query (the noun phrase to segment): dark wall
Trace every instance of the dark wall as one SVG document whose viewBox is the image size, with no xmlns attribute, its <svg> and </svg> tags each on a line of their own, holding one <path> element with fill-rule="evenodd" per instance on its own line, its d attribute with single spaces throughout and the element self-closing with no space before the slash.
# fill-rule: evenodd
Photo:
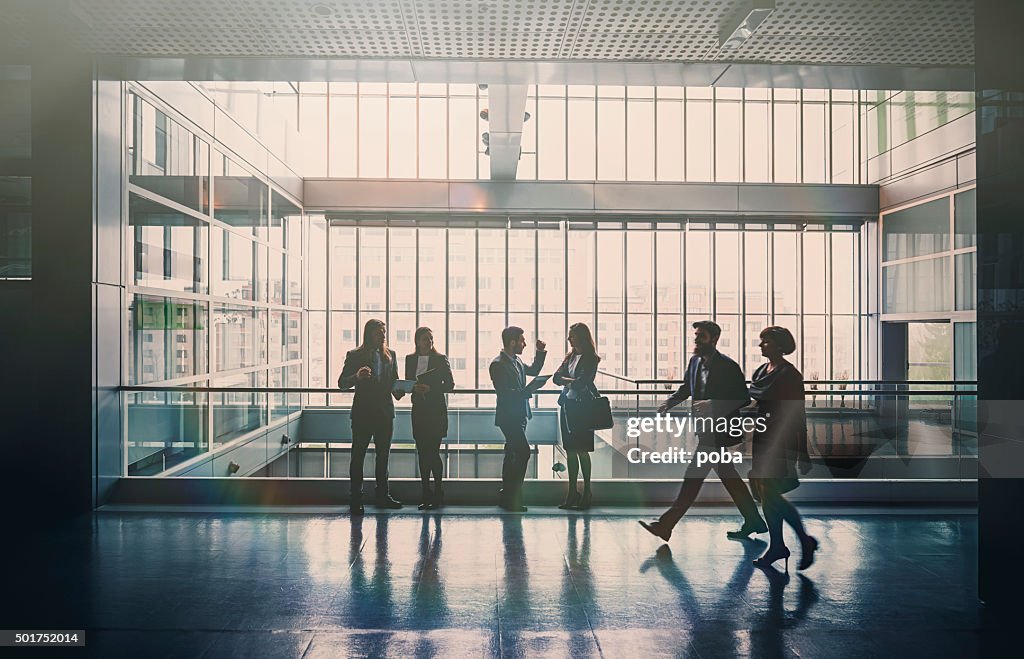
<svg viewBox="0 0 1024 659">
<path fill-rule="evenodd" d="M 978 330 L 979 452 L 981 477 L 979 483 L 979 595 L 987 604 L 1019 607 L 1020 596 L 1024 589 L 1024 572 L 1020 568 L 1020 519 L 1024 505 L 1024 425 L 1019 403 L 1024 397 L 1024 349 L 1020 346 L 1024 333 L 1024 134 L 1024 52 L 1020 35 L 1024 32 L 1024 4 L 1017 0 L 978 0 L 975 13 L 977 135 Z"/>
</svg>

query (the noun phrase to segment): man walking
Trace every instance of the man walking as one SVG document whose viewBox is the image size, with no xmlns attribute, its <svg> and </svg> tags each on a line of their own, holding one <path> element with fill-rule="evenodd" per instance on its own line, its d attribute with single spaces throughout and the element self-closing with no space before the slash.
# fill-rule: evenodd
<svg viewBox="0 0 1024 659">
<path fill-rule="evenodd" d="M 531 365 L 525 366 L 519 356 L 525 350 L 526 342 L 522 328 L 511 326 L 502 331 L 503 349 L 490 365 L 489 372 L 497 398 L 494 424 L 499 427 L 505 439 L 505 450 L 502 468 L 502 488 L 499 492 L 499 507 L 514 512 L 524 512 L 528 509 L 522 505 L 521 492 L 531 452 L 526 436 L 526 424 L 532 416 L 529 404 L 535 389 L 527 386 L 526 375 L 538 376 L 546 358 L 545 343 L 537 339 L 535 357 Z"/>
<path fill-rule="evenodd" d="M 658 408 L 658 413 L 664 413 L 688 398 L 693 398 L 692 413 L 695 418 L 709 418 L 713 421 L 734 416 L 738 410 L 750 402 L 743 373 L 737 363 L 717 350 L 717 345 L 722 329 L 712 321 L 693 322 L 694 336 L 693 356 L 687 368 L 684 384 Z M 671 507 L 656 521 L 639 523 L 649 532 L 665 541 L 669 540 L 674 527 L 692 504 L 711 469 L 715 470 L 744 518 L 742 529 L 726 533 L 731 538 L 746 538 L 752 533 L 766 533 L 767 528 L 748 489 L 732 463 L 712 464 L 705 462 L 699 467 L 695 458 L 688 464 L 680 491 Z M 716 452 L 722 447 L 739 443 L 744 438 L 730 436 L 728 432 L 699 432 L 696 452 Z"/>
</svg>

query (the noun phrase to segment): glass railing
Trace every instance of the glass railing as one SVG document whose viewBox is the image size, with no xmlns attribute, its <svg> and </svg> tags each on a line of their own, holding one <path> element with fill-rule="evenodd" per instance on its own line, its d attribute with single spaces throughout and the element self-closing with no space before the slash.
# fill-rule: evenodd
<svg viewBox="0 0 1024 659">
<path fill-rule="evenodd" d="M 124 441 L 125 475 L 134 476 L 274 477 L 279 478 L 347 478 L 351 437 L 349 415 L 352 393 L 318 388 L 246 387 L 192 388 L 139 386 L 122 388 L 127 416 Z M 925 381 L 821 380 L 806 383 L 809 450 L 813 461 L 809 479 L 973 479 L 977 477 L 977 399 L 975 382 Z M 680 381 L 632 379 L 601 371 L 595 383 L 611 402 L 616 426 L 596 433 L 593 476 L 597 479 L 649 480 L 681 478 L 683 465 L 631 462 L 630 448 L 659 453 L 675 447 L 692 452 L 697 441 L 692 432 L 650 432 L 632 438 L 627 431 L 630 417 L 651 416 Z M 479 403 L 449 407 L 449 431 L 442 451 L 448 478 L 500 478 L 504 444 L 493 418 L 493 389 L 456 389 L 450 398 Z M 536 393 L 527 434 L 535 452 L 527 478 L 539 480 L 564 479 L 564 455 L 559 444 L 558 388 L 548 387 Z M 393 478 L 418 478 L 409 398 L 397 402 L 389 472 Z M 743 453 L 742 474 L 749 468 L 750 444 L 746 442 L 732 449 Z M 671 410 L 674 416 L 688 416 L 691 407 L 687 402 Z M 372 474 L 372 445 L 364 473 Z"/>
</svg>

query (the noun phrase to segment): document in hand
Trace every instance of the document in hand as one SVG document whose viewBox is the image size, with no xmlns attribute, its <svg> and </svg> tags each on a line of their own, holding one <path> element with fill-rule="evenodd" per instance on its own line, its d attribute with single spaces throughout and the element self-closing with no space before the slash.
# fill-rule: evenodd
<svg viewBox="0 0 1024 659">
<path fill-rule="evenodd" d="M 539 389 L 546 385 L 549 380 L 551 379 L 552 375 L 543 375 L 535 377 L 531 382 L 529 382 L 525 388 L 533 390 Z"/>
<path fill-rule="evenodd" d="M 416 380 L 394 380 L 392 392 L 397 393 L 412 393 L 414 385 L 416 384 Z"/>
<path fill-rule="evenodd" d="M 434 368 L 423 372 L 416 377 L 416 382 L 429 385 L 432 388 L 439 387 L 441 382 L 447 373 L 448 369 L 444 368 Z"/>
</svg>

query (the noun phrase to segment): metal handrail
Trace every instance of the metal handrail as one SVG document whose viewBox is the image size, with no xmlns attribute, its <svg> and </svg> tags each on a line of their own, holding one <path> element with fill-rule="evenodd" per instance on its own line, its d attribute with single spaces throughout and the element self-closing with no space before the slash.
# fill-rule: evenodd
<svg viewBox="0 0 1024 659">
<path fill-rule="evenodd" d="M 129 393 L 152 392 L 197 393 L 286 393 L 343 394 L 353 394 L 353 390 L 341 390 L 336 388 L 266 387 L 201 387 L 132 385 L 118 387 L 117 390 Z M 854 396 L 858 395 L 871 396 L 891 396 L 904 397 L 928 395 L 936 395 L 958 397 L 978 395 L 976 390 L 902 390 L 896 391 L 874 390 L 846 390 L 807 390 L 806 396 Z M 602 390 L 602 394 L 611 395 L 665 396 L 667 390 L 655 389 L 615 389 L 613 390 Z M 456 389 L 448 393 L 453 395 L 466 394 L 496 394 L 494 389 Z M 561 393 L 561 389 L 541 389 L 533 392 L 535 394 L 552 395 Z"/>
</svg>

